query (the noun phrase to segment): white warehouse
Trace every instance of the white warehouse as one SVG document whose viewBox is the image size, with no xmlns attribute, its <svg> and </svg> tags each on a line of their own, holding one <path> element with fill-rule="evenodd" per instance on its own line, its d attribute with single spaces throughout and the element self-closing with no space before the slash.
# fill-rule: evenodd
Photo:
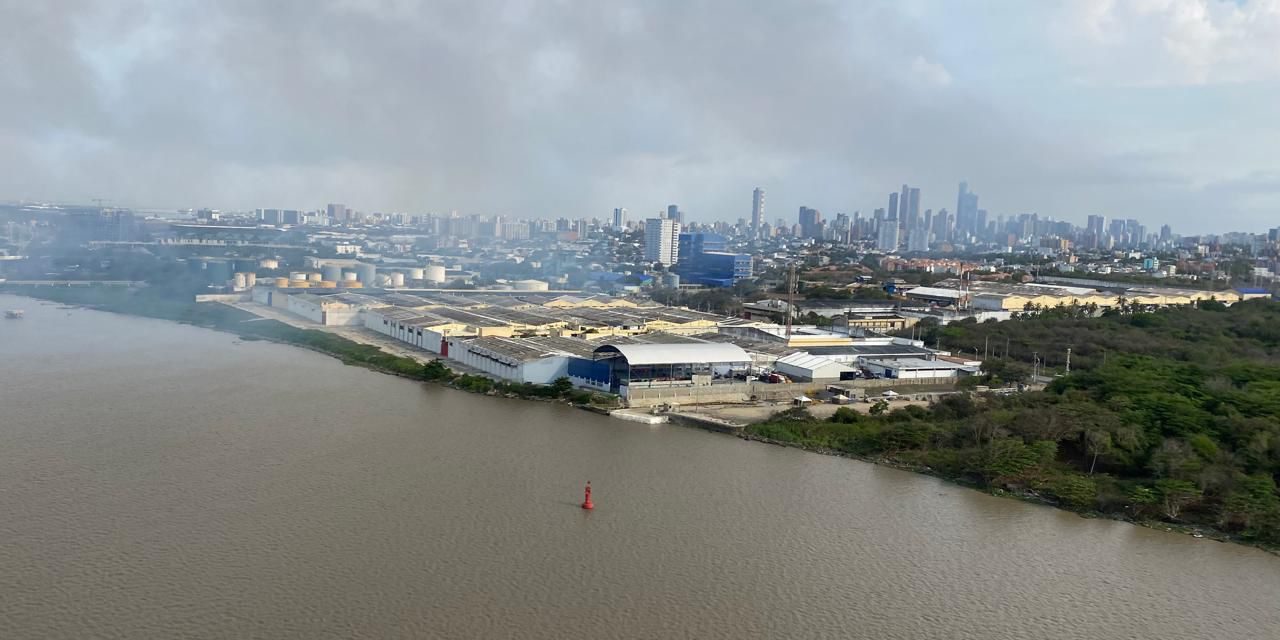
<svg viewBox="0 0 1280 640">
<path fill-rule="evenodd" d="M 798 352 L 778 359 L 773 365 L 775 370 L 796 381 L 820 381 L 848 379 L 854 376 L 853 369 L 832 359 L 803 352 Z"/>
<path fill-rule="evenodd" d="M 863 366 L 874 375 L 889 379 L 936 379 L 943 382 L 948 382 L 959 377 L 978 373 L 980 367 L 941 360 L 928 360 L 917 358 L 904 358 L 895 360 L 868 359 L 863 361 Z"/>
</svg>

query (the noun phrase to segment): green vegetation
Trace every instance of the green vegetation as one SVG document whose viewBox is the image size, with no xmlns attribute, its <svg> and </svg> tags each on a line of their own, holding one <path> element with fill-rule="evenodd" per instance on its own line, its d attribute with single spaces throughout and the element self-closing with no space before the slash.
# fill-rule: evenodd
<svg viewBox="0 0 1280 640">
<path fill-rule="evenodd" d="M 1029 317 L 998 324 L 960 323 L 929 329 L 954 350 L 999 346 L 1002 357 L 1007 338 L 1011 356 L 990 359 L 985 366 L 988 377 L 1023 378 L 1033 351 L 1043 355 L 1075 345 L 1071 374 L 1055 378 L 1045 390 L 1000 397 L 960 395 L 943 399 L 929 408 L 907 407 L 865 415 L 843 407 L 830 420 L 818 421 L 801 412 L 789 412 L 747 429 L 754 436 L 894 462 L 993 490 L 1046 499 L 1069 509 L 1220 531 L 1240 539 L 1274 547 L 1280 544 L 1280 494 L 1275 486 L 1280 467 L 1280 303 L 1257 301 L 1224 307 L 1219 304 L 1083 318 L 1067 314 Z"/>
<path fill-rule="evenodd" d="M 617 402 L 615 397 L 575 389 L 567 378 L 561 378 L 551 385 L 513 384 L 475 375 L 457 375 L 441 362 L 433 361 L 423 364 L 411 358 L 389 354 L 374 346 L 355 342 L 330 332 L 299 328 L 273 320 L 262 319 L 250 313 L 218 303 L 198 303 L 173 297 L 172 292 L 148 289 L 86 287 L 23 289 L 15 293 L 64 303 L 82 305 L 106 311 L 164 319 L 234 333 L 246 340 L 266 340 L 298 346 L 333 356 L 345 363 L 413 379 L 444 384 L 465 391 L 496 394 L 529 399 L 562 400 L 581 405 L 610 406 Z"/>
</svg>

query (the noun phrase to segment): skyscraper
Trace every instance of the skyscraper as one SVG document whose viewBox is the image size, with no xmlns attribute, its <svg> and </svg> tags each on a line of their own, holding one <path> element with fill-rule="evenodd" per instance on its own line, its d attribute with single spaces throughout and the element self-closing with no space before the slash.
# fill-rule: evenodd
<svg viewBox="0 0 1280 640">
<path fill-rule="evenodd" d="M 679 223 L 683 223 L 683 212 L 679 210 L 678 205 L 674 204 L 670 204 L 667 208 L 666 218 L 675 221 Z"/>
<path fill-rule="evenodd" d="M 678 257 L 679 237 L 681 224 L 677 221 L 669 218 L 651 218 L 646 220 L 645 231 L 645 261 L 660 263 L 665 266 L 676 264 Z"/>
<path fill-rule="evenodd" d="M 752 235 L 758 238 L 761 234 L 761 228 L 764 223 L 765 199 L 765 191 L 757 186 L 753 191 L 751 226 Z"/>
<path fill-rule="evenodd" d="M 613 212 L 613 225 L 615 228 L 620 230 L 625 228 L 626 222 L 627 208 L 615 208 Z"/>
<path fill-rule="evenodd" d="M 895 216 L 891 215 L 884 220 L 880 226 L 877 239 L 877 249 L 884 252 L 893 252 L 897 251 L 899 240 L 899 225 L 898 220 Z"/>
<path fill-rule="evenodd" d="M 887 212 L 888 216 L 896 220 L 897 220 L 899 211 L 899 197 L 898 193 L 894 192 L 889 194 L 889 203 Z"/>
<path fill-rule="evenodd" d="M 961 181 L 959 185 L 956 211 L 955 216 L 955 225 L 958 235 L 965 236 L 975 234 L 978 226 L 977 214 L 978 210 L 978 195 L 969 191 L 967 181 Z"/>
<path fill-rule="evenodd" d="M 809 238 L 821 238 L 821 215 L 818 210 L 802 206 L 799 208 L 799 217 L 798 221 L 801 229 L 801 236 Z"/>
</svg>

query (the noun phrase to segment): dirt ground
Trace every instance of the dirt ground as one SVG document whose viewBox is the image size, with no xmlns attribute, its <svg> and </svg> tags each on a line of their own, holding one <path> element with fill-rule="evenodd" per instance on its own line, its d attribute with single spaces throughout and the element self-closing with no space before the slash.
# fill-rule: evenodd
<svg viewBox="0 0 1280 640">
<path fill-rule="evenodd" d="M 740 424 L 748 424 L 765 420 L 774 414 L 792 408 L 788 403 L 769 403 L 752 405 L 738 404 L 722 404 L 690 406 L 681 409 L 687 413 L 698 413 Z M 846 406 L 862 413 L 869 413 L 873 404 L 859 402 L 842 405 L 814 402 L 807 406 L 810 413 L 820 419 L 830 418 L 841 406 Z M 890 409 L 911 405 L 927 407 L 929 403 L 925 401 L 894 400 L 889 402 Z"/>
</svg>

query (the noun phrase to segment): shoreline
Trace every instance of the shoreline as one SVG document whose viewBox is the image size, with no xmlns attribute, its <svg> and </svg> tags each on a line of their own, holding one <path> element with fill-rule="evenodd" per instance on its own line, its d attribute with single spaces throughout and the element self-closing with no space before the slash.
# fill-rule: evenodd
<svg viewBox="0 0 1280 640">
<path fill-rule="evenodd" d="M 611 409 L 589 403 L 577 403 L 565 397 L 542 397 L 510 392 L 510 387 L 500 391 L 488 377 L 457 374 L 440 357 L 432 361 L 451 373 L 451 377 L 429 378 L 416 376 L 381 365 L 376 361 L 367 361 L 350 358 L 351 354 L 328 349 L 297 339 L 291 340 L 286 337 L 295 332 L 310 334 L 321 333 L 339 341 L 359 345 L 367 350 L 372 350 L 396 362 L 411 359 L 387 353 L 377 346 L 358 343 L 344 337 L 312 329 L 303 329 L 266 318 L 251 323 L 285 327 L 289 330 L 282 336 L 262 335 L 237 331 L 228 318 L 207 316 L 208 323 L 150 314 L 106 304 L 85 303 L 0 290 L 5 294 L 130 316 L 166 320 L 230 334 L 245 342 L 261 341 L 299 348 L 337 359 L 343 364 L 468 393 L 521 400 L 562 403 L 577 409 L 608 416 Z M 745 427 L 731 431 L 696 422 L 672 421 L 679 426 L 732 436 L 743 440 L 797 449 L 816 454 L 841 457 L 936 478 L 954 485 L 983 492 L 996 497 L 1011 498 L 1076 514 L 1080 517 L 1124 522 L 1145 528 L 1256 548 L 1280 557 L 1280 548 L 1238 538 L 1214 528 L 1179 525 L 1162 521 L 1140 520 L 1117 514 L 1073 509 L 1029 491 L 1019 492 L 988 488 L 937 472 L 931 468 L 886 457 L 869 457 L 803 443 L 779 440 L 750 433 Z M 474 380 L 478 378 L 485 380 L 490 386 L 485 390 L 454 384 L 460 380 Z M 221 305 L 217 303 L 192 303 L 187 303 L 192 309 L 201 304 Z M 252 315 L 245 311 L 223 306 L 242 314 Z"/>
<path fill-rule="evenodd" d="M 799 449 L 808 453 L 845 458 L 935 478 L 952 485 L 981 492 L 994 497 L 1014 499 L 1023 502 L 1047 507 L 1074 514 L 1082 518 L 1116 521 L 1158 531 L 1181 534 L 1223 543 L 1229 543 L 1258 549 L 1280 558 L 1280 548 L 1238 538 L 1214 528 L 1181 525 L 1157 520 L 1143 520 L 1095 511 L 1076 510 L 1047 499 L 1034 492 L 1017 492 L 1000 489 L 989 490 L 977 484 L 936 472 L 932 468 L 904 462 L 892 458 L 861 456 L 842 451 L 795 442 L 789 442 L 752 434 L 744 430 L 740 433 L 730 434 L 739 439 L 788 448 Z"/>
</svg>

